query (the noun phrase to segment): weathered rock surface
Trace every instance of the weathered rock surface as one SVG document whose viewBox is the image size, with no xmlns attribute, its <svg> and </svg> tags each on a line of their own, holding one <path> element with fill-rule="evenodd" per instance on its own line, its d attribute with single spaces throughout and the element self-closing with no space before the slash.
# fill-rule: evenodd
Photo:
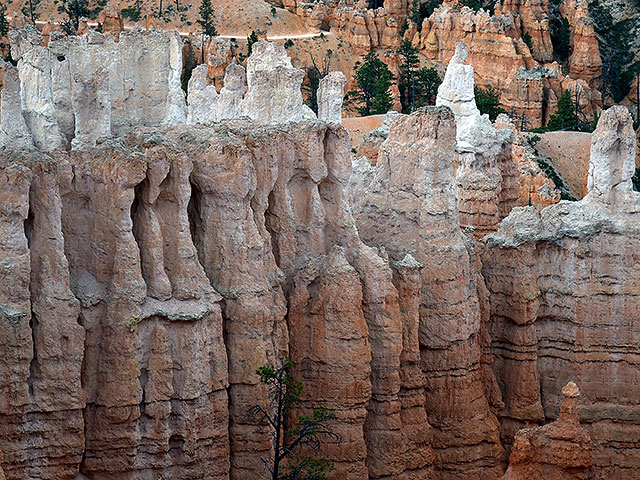
<svg viewBox="0 0 640 480">
<path fill-rule="evenodd" d="M 637 470 L 638 400 L 635 319 L 639 317 L 640 194 L 630 191 L 636 141 L 628 113 L 621 107 L 605 112 L 592 139 L 589 194 L 580 202 L 512 210 L 495 233 L 476 243 L 461 232 L 459 198 L 471 198 L 465 224 L 487 226 L 507 214 L 518 195 L 500 164 L 511 152 L 511 133 L 498 130 L 479 115 L 472 98 L 473 74 L 457 55 L 442 90 L 448 105 L 396 116 L 381 138 L 376 165 L 356 161 L 352 174 L 348 132 L 329 121 L 308 120 L 300 95 L 300 74 L 273 44 L 259 41 L 248 64 L 246 96 L 244 68 L 232 63 L 225 70 L 225 87 L 218 93 L 205 66 L 194 72 L 189 107 L 180 89 L 181 49 L 176 34 L 123 32 L 119 43 L 93 32 L 72 39 L 53 35 L 47 48 L 35 32 L 21 31 L 13 38 L 18 68 L 3 65 L 2 139 L 21 138 L 0 151 L 0 262 L 5 280 L 0 283 L 0 384 L 0 464 L 7 479 L 259 479 L 265 472 L 259 457 L 270 454 L 269 430 L 246 414 L 248 407 L 266 401 L 255 368 L 288 353 L 305 388 L 298 415 L 320 406 L 336 409 L 335 429 L 342 441 L 324 443 L 319 455 L 335 463 L 331 479 L 497 478 L 518 429 L 557 417 L 560 386 L 575 378 L 583 388 L 582 421 L 594 444 L 593 462 L 598 473 L 632 479 Z M 519 447 L 553 438 L 554 426 L 518 436 L 513 466 L 538 468 L 540 454 Z M 324 98 L 323 120 L 337 120 L 341 78 Z M 585 436 L 576 433 L 578 448 L 574 467 L 588 467 Z M 459 180 L 475 176 L 490 186 L 485 197 Z M 568 404 L 559 423 L 575 425 L 574 407 Z M 399 16 L 407 3 L 391 1 L 386 8 Z M 547 464 L 558 465 L 563 459 L 549 454 Z"/>
<path fill-rule="evenodd" d="M 555 184 L 540 167 L 539 160 L 540 155 L 533 147 L 528 135 L 520 132 L 512 120 L 506 114 L 500 114 L 495 123 L 496 128 L 510 128 L 514 133 L 514 141 L 512 145 L 512 157 L 518 168 L 519 174 L 519 191 L 517 205 L 522 206 L 532 205 L 539 209 L 559 202 L 561 198 L 561 192 L 557 189 Z"/>
<path fill-rule="evenodd" d="M 518 172 L 512 157 L 513 132 L 509 129 L 495 129 L 487 114 L 481 115 L 476 105 L 474 93 L 474 70 L 472 66 L 464 64 L 467 54 L 467 46 L 460 42 L 456 48 L 456 52 L 449 63 L 444 79 L 438 90 L 436 105 L 450 107 L 454 114 L 456 123 L 456 173 L 459 219 L 462 226 L 473 226 L 476 238 L 482 238 L 488 233 L 496 230 L 498 222 L 507 215 L 515 205 L 518 197 Z"/>
<path fill-rule="evenodd" d="M 601 67 L 601 62 L 593 29 L 593 23 L 586 10 L 582 8 L 570 18 L 575 19 L 572 38 L 574 53 L 571 60 L 572 69 L 569 76 L 562 75 L 560 66 L 553 62 L 552 47 L 549 34 L 549 6 L 545 0 L 509 0 L 496 5 L 494 17 L 482 10 L 475 13 L 469 8 L 454 1 L 446 1 L 428 18 L 423 21 L 422 29 L 412 40 L 429 60 L 444 63 L 448 63 L 454 54 L 457 42 L 464 42 L 469 48 L 470 63 L 474 66 L 476 83 L 482 88 L 493 87 L 499 95 L 501 103 L 512 117 L 526 119 L 528 129 L 545 125 L 558 98 L 565 89 L 579 89 L 580 104 L 585 114 L 590 118 L 602 107 L 602 99 L 594 86 Z M 530 35 L 532 46 L 531 50 L 522 38 L 525 33 Z"/>
<path fill-rule="evenodd" d="M 583 479 L 588 478 L 594 478 L 592 450 L 593 446 L 591 439 L 584 429 L 580 426 L 577 403 L 581 393 L 575 383 L 569 382 L 562 390 L 563 398 L 559 416 L 556 421 L 544 426 L 520 430 L 515 437 L 514 447 L 510 457 L 509 468 L 501 480 Z"/>
<path fill-rule="evenodd" d="M 599 43 L 594 30 L 594 23 L 589 13 L 588 2 L 585 0 L 570 0 L 561 3 L 560 8 L 562 13 L 567 19 L 571 27 L 571 39 L 572 53 L 569 59 L 569 67 L 570 73 L 573 78 L 586 80 L 590 84 L 594 85 L 602 73 L 602 60 L 599 48 Z"/>
<path fill-rule="evenodd" d="M 484 277 L 490 294 L 492 351 L 495 358 L 494 368 L 502 391 L 505 407 L 500 415 L 504 442 L 508 445 L 519 428 L 557 417 L 560 402 L 557 392 L 569 380 L 576 379 L 581 385 L 584 402 L 581 408 L 581 418 L 585 429 L 594 440 L 594 465 L 600 474 L 633 479 L 638 469 L 636 439 L 640 421 L 634 413 L 638 410 L 638 391 L 636 347 L 638 342 L 634 322 L 640 313 L 639 269 L 637 252 L 640 247 L 640 194 L 631 190 L 635 150 L 635 138 L 630 115 L 624 107 L 612 107 L 603 114 L 592 137 L 589 194 L 580 202 L 561 202 L 538 212 L 532 208 L 517 208 L 500 224 L 498 232 L 486 237 L 482 253 Z"/>
<path fill-rule="evenodd" d="M 343 73 L 339 72 L 331 72 L 320 80 L 317 94 L 318 98 L 318 118 L 323 121 L 333 124 L 340 124 L 342 120 L 342 109 L 344 94 L 344 90 L 347 80 Z"/>
<path fill-rule="evenodd" d="M 391 262 L 402 261 L 408 253 L 424 267 L 419 273 L 419 325 L 418 336 L 422 370 L 425 376 L 425 409 L 433 430 L 434 465 L 437 478 L 457 478 L 461 475 L 498 475 L 501 452 L 497 421 L 490 410 L 483 388 L 478 337 L 480 318 L 473 248 L 460 231 L 452 167 L 455 145 L 455 119 L 448 108 L 428 108 L 407 116 L 399 116 L 392 124 L 387 140 L 382 144 L 376 166 L 365 194 L 357 197 L 354 213 L 360 234 L 365 242 L 385 249 Z"/>
</svg>

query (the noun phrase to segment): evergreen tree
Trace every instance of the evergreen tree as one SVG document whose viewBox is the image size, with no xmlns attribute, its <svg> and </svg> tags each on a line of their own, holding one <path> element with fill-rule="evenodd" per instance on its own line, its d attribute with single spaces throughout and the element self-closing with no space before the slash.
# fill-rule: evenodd
<svg viewBox="0 0 640 480">
<path fill-rule="evenodd" d="M 417 87 L 416 102 L 416 106 L 421 107 L 427 105 L 435 105 L 438 88 L 442 82 L 436 69 L 431 67 L 431 68 L 424 67 L 416 72 L 416 81 Z"/>
<path fill-rule="evenodd" d="M 507 112 L 501 106 L 497 93 L 493 87 L 489 86 L 486 90 L 474 85 L 474 91 L 477 108 L 479 109 L 481 114 L 488 114 L 491 120 L 494 122 L 498 115 Z"/>
<path fill-rule="evenodd" d="M 9 24 L 6 18 L 6 14 L 7 6 L 2 2 L 0 2 L 0 36 L 2 37 L 6 37 L 8 33 L 9 29 Z"/>
<path fill-rule="evenodd" d="M 58 12 L 66 16 L 62 23 L 62 27 L 65 32 L 70 35 L 76 34 L 79 26 L 79 22 L 81 18 L 86 17 L 95 20 L 106 5 L 107 0 L 97 0 L 92 2 L 93 8 L 88 0 L 63 0 L 59 5 L 57 1 L 54 3 L 58 4 Z M 140 10 L 140 0 L 137 0 L 135 6 Z M 123 9 L 123 17 L 126 9 Z"/>
<path fill-rule="evenodd" d="M 64 0 L 62 4 L 58 6 L 58 11 L 66 16 L 62 23 L 63 30 L 70 35 L 75 35 L 78 30 L 80 18 L 89 16 L 89 4 L 88 0 Z"/>
<path fill-rule="evenodd" d="M 217 36 L 217 32 L 214 23 L 214 9 L 212 5 L 211 0 L 203 0 L 201 5 L 199 9 L 200 19 L 196 22 L 203 28 L 203 34 L 212 37 Z"/>
<path fill-rule="evenodd" d="M 252 31 L 248 38 L 247 36 L 248 50 L 247 57 L 251 56 L 252 52 L 252 47 L 254 43 L 258 42 L 258 37 L 255 31 Z"/>
<path fill-rule="evenodd" d="M 550 35 L 555 54 L 563 62 L 567 60 L 571 54 L 570 29 L 569 21 L 563 17 L 553 16 L 550 22 Z"/>
<path fill-rule="evenodd" d="M 303 88 L 309 97 L 303 102 L 317 114 L 318 112 L 317 93 L 319 88 L 320 80 L 327 76 L 330 70 L 331 60 L 333 53 L 332 49 L 328 49 L 325 56 L 323 57 L 320 65 L 319 66 L 312 54 L 309 54 L 313 67 L 307 69 L 308 86 L 303 84 Z"/>
<path fill-rule="evenodd" d="M 399 79 L 398 86 L 403 113 L 410 113 L 416 108 L 416 71 L 419 64 L 418 52 L 417 48 L 413 46 L 409 40 L 405 39 L 402 42 L 398 52 L 401 59 L 401 63 L 399 67 Z"/>
<path fill-rule="evenodd" d="M 260 458 L 273 480 L 326 480 L 328 471 L 331 467 L 331 462 L 309 456 L 302 457 L 301 447 L 305 447 L 306 451 L 319 449 L 321 438 L 330 438 L 337 442 L 341 438 L 330 429 L 329 422 L 336 417 L 333 412 L 324 408 L 314 409 L 311 416 L 300 416 L 295 427 L 285 430 L 289 419 L 290 410 L 299 405 L 303 387 L 302 383 L 293 379 L 290 372 L 293 365 L 287 357 L 281 359 L 282 366 L 278 368 L 271 365 L 264 365 L 257 370 L 261 383 L 267 386 L 269 393 L 269 405 L 265 408 L 257 404 L 249 410 L 250 415 L 259 420 L 267 423 L 271 431 L 273 446 L 273 455 L 269 458 Z M 288 466 L 283 464 L 284 460 L 289 460 Z"/>
<path fill-rule="evenodd" d="M 568 130 L 577 129 L 580 120 L 576 114 L 576 107 L 569 90 L 565 90 L 558 100 L 556 110 L 547 123 L 547 130 Z"/>
<path fill-rule="evenodd" d="M 35 25 L 37 20 L 39 16 L 38 8 L 42 0 L 28 0 L 21 10 L 22 13 L 25 17 L 30 19 L 32 24 Z"/>
<path fill-rule="evenodd" d="M 141 0 L 136 0 L 136 2 L 131 6 L 122 9 L 121 12 L 122 17 L 130 20 L 135 22 L 139 21 L 142 17 L 142 5 Z"/>
<path fill-rule="evenodd" d="M 373 50 L 364 58 L 364 63 L 356 62 L 354 77 L 356 81 L 357 89 L 347 93 L 346 100 L 346 104 L 354 108 L 359 114 L 364 116 L 376 114 L 383 114 L 390 110 L 393 105 L 392 95 L 390 89 L 393 79 L 393 75 L 384 62 L 382 62 Z"/>
</svg>

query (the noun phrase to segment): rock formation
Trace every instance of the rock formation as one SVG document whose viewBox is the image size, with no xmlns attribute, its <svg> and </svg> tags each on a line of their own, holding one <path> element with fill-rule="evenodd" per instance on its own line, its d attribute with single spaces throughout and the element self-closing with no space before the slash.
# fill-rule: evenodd
<svg viewBox="0 0 640 480">
<path fill-rule="evenodd" d="M 462 475 L 498 475 L 501 452 L 497 422 L 490 410 L 483 388 L 484 380 L 480 368 L 480 351 L 478 340 L 480 317 L 473 248 L 460 231 L 452 167 L 456 142 L 454 117 L 448 109 L 431 107 L 408 116 L 398 116 L 391 126 L 388 138 L 381 146 L 377 163 L 364 195 L 358 197 L 353 211 L 360 234 L 365 242 L 385 249 L 391 262 L 402 261 L 408 253 L 423 267 L 419 272 L 419 324 L 418 335 L 421 367 L 425 376 L 426 414 L 433 428 L 436 478 L 456 478 Z"/>
<path fill-rule="evenodd" d="M 515 437 L 513 450 L 510 456 L 509 468 L 501 480 L 513 480 L 576 479 L 593 478 L 593 470 L 592 443 L 591 439 L 584 429 L 580 426 L 577 403 L 581 393 L 574 382 L 569 382 L 562 390 L 563 398 L 559 416 L 556 421 L 544 426 L 520 430 Z"/>
<path fill-rule="evenodd" d="M 469 8 L 452 1 L 445 2 L 428 18 L 423 21 L 422 30 L 412 39 L 428 59 L 441 63 L 449 62 L 459 41 L 464 42 L 469 48 L 470 63 L 474 65 L 476 83 L 483 88 L 490 86 L 496 90 L 504 107 L 511 116 L 527 118 L 528 129 L 545 125 L 557 100 L 565 89 L 579 89 L 579 102 L 585 114 L 590 117 L 602 107 L 602 101 L 595 87 L 595 80 L 600 74 L 601 63 L 593 30 L 593 23 L 586 10 L 582 9 L 575 15 L 574 54 L 571 61 L 573 66 L 569 77 L 562 75 L 560 65 L 553 62 L 552 48 L 549 33 L 548 18 L 549 14 L 547 1 L 536 1 L 507 0 L 496 6 L 494 17 L 482 10 L 475 13 Z M 525 33 L 530 34 L 532 49 L 522 40 Z"/>
<path fill-rule="evenodd" d="M 343 73 L 339 72 L 331 72 L 320 80 L 317 94 L 318 102 L 318 118 L 323 121 L 333 124 L 340 124 L 342 120 L 342 109 L 344 94 L 344 90 L 347 80 Z"/>
<path fill-rule="evenodd" d="M 181 86 L 182 60 L 182 42 L 177 32 L 164 33 L 159 31 L 121 33 L 119 43 L 110 35 L 104 35 L 91 30 L 81 36 L 63 36 L 53 33 L 48 47 L 42 47 L 43 39 L 34 28 L 11 31 L 13 58 L 18 60 L 17 72 L 9 63 L 2 66 L 6 87 L 2 90 L 3 104 L 0 138 L 6 145 L 13 141 L 50 151 L 71 145 L 76 150 L 112 135 L 118 136 L 137 126 L 160 127 L 188 123 L 210 124 L 225 119 L 247 117 L 265 123 L 284 123 L 315 118 L 315 114 L 303 103 L 300 88 L 304 73 L 292 66 L 284 48 L 270 42 L 259 42 L 254 45 L 254 54 L 248 60 L 248 71 L 233 61 L 226 67 L 224 85 L 219 94 L 214 85 L 208 85 L 208 66 L 200 65 L 193 70 L 189 85 L 188 107 Z M 338 71 L 327 76 L 320 93 L 323 119 L 330 123 L 340 123 L 345 78 Z M 137 94 L 144 85 L 145 95 Z"/>
<path fill-rule="evenodd" d="M 602 73 L 602 59 L 600 55 L 599 44 L 594 28 L 594 23 L 589 13 L 588 4 L 587 0 L 571 0 L 561 3 L 560 10 L 571 26 L 571 43 L 572 51 L 569 61 L 569 68 L 571 77 L 585 80 L 592 85 L 595 85 Z"/>
<path fill-rule="evenodd" d="M 588 195 L 579 202 L 560 202 L 539 212 L 531 207 L 517 208 L 500 224 L 498 232 L 484 239 L 482 272 L 489 290 L 491 313 L 491 349 L 495 359 L 494 367 L 506 406 L 500 414 L 504 442 L 508 445 L 518 429 L 558 416 L 560 386 L 573 378 L 580 383 L 585 400 L 580 412 L 584 427 L 594 440 L 594 464 L 601 474 L 623 478 L 633 478 L 638 468 L 638 447 L 628 440 L 638 433 L 639 419 L 629 412 L 637 410 L 638 386 L 633 330 L 633 322 L 640 314 L 639 270 L 636 266 L 640 240 L 638 228 L 640 213 L 640 194 L 631 190 L 631 180 L 634 170 L 635 138 L 630 115 L 624 107 L 612 107 L 603 114 L 592 137 Z"/>
<path fill-rule="evenodd" d="M 495 5 L 495 15 L 499 17 L 509 17 L 513 23 L 516 30 L 520 35 L 528 34 L 531 39 L 532 48 L 530 49 L 531 53 L 535 60 L 541 63 L 548 63 L 553 61 L 553 46 L 551 40 L 548 15 L 549 16 L 547 0 L 506 0 Z"/>
<path fill-rule="evenodd" d="M 461 42 L 457 44 L 455 55 L 451 59 L 443 81 L 438 90 L 436 105 L 449 107 L 453 111 L 456 122 L 456 178 L 458 186 L 458 209 L 462 226 L 473 226 L 477 239 L 496 229 L 499 221 L 507 215 L 516 203 L 518 195 L 518 172 L 512 158 L 512 150 L 513 132 L 507 129 L 498 130 L 492 124 L 487 114 L 481 115 L 476 105 L 474 91 L 473 66 L 463 64 L 467 56 L 467 46 Z"/>
<path fill-rule="evenodd" d="M 492 234 L 477 242 L 462 233 L 458 198 L 470 198 L 467 224 L 483 226 L 484 205 L 498 206 L 491 222 L 502 216 L 503 192 L 517 193 L 499 166 L 513 134 L 498 130 L 478 114 L 471 95 L 473 71 L 456 55 L 441 92 L 442 105 L 395 117 L 378 152 L 378 161 L 351 173 L 350 137 L 337 122 L 343 82 L 339 74 L 328 77 L 321 94 L 321 121 L 308 114 L 300 99 L 300 73 L 274 44 L 258 42 L 245 70 L 233 62 L 225 69 L 225 86 L 218 93 L 204 66 L 193 73 L 188 106 L 180 87 L 181 47 L 177 33 L 123 32 L 119 40 L 90 31 L 79 37 L 52 36 L 47 48 L 34 30 L 14 32 L 11 45 L 19 66 L 3 65 L 0 170 L 0 260 L 6 281 L 0 282 L 0 391 L 0 469 L 9 480 L 256 479 L 264 477 L 263 457 L 271 451 L 269 429 L 246 413 L 249 406 L 264 403 L 266 394 L 255 370 L 288 354 L 305 389 L 296 416 L 324 406 L 336 410 L 333 426 L 341 440 L 323 442 L 319 455 L 335 463 L 330 479 L 497 478 L 518 429 L 558 417 L 559 385 L 576 378 L 583 390 L 582 421 L 594 444 L 593 461 L 598 473 L 632 479 L 637 468 L 637 364 L 633 320 L 639 317 L 638 269 L 640 194 L 630 191 L 635 139 L 628 113 L 621 107 L 605 112 L 593 137 L 587 198 L 579 202 L 514 209 Z M 518 453 L 555 429 L 550 427 L 516 437 L 512 472 L 538 460 Z M 460 179 L 493 175 L 496 168 L 503 180 L 492 184 L 486 199 Z M 559 423 L 575 425 L 574 408 L 568 403 Z"/>
<path fill-rule="evenodd" d="M 553 181 L 541 169 L 538 161 L 539 156 L 530 142 L 529 137 L 518 130 L 513 121 L 506 114 L 500 114 L 495 123 L 496 128 L 510 128 L 514 133 L 514 140 L 512 148 L 512 157 L 518 168 L 519 174 L 519 189 L 517 205 L 522 206 L 532 205 L 539 209 L 559 202 L 561 198 L 561 193 Z"/>
</svg>

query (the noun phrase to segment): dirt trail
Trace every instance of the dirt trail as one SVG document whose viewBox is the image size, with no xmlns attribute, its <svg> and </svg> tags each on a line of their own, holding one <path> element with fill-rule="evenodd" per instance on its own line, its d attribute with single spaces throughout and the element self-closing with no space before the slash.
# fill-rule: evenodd
<svg viewBox="0 0 640 480">
<path fill-rule="evenodd" d="M 309 33 L 285 35 L 267 35 L 267 40 L 273 41 L 275 40 L 298 39 L 318 37 L 322 35 L 329 35 L 330 31 L 323 31 L 315 33 Z M 218 36 L 221 38 L 228 39 L 237 38 L 245 38 L 249 36 L 251 32 L 244 34 L 233 35 L 227 34 Z M 193 32 L 178 31 L 179 35 L 186 37 L 188 36 Z M 88 22 L 88 26 L 93 28 L 98 26 L 98 22 Z M 129 25 L 125 25 L 124 29 L 128 31 L 134 29 L 136 26 Z M 42 25 L 49 23 L 45 21 L 37 20 L 35 24 Z M 57 22 L 55 23 L 59 24 L 61 23 Z"/>
</svg>

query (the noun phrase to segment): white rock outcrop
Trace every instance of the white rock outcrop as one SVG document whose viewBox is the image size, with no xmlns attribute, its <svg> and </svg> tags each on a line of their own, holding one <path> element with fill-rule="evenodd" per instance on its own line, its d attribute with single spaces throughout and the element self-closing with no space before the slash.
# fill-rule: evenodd
<svg viewBox="0 0 640 480">
<path fill-rule="evenodd" d="M 458 152 L 489 153 L 494 153 L 501 148 L 502 144 L 512 138 L 512 133 L 506 129 L 497 130 L 492 124 L 487 114 L 481 115 L 476 105 L 474 90 L 474 71 L 473 66 L 464 64 L 468 54 L 467 46 L 459 41 L 456 46 L 456 50 L 448 65 L 443 81 L 438 90 L 436 105 L 449 107 L 453 111 L 456 121 L 457 131 L 456 140 Z"/>
<path fill-rule="evenodd" d="M 624 199 L 632 190 L 632 179 L 635 169 L 636 140 L 633 128 L 633 122 L 629 120 L 630 116 L 629 112 L 624 106 L 613 106 L 602 115 L 592 136 L 587 187 L 590 196 L 599 198 L 609 203 L 617 203 Z"/>
<path fill-rule="evenodd" d="M 219 96 L 217 91 L 215 85 L 207 85 L 207 78 L 208 68 L 206 64 L 201 64 L 193 69 L 188 85 L 188 115 L 187 119 L 188 123 L 196 124 L 197 123 L 205 124 L 209 122 L 217 120 L 217 105 Z"/>
<path fill-rule="evenodd" d="M 323 121 L 333 124 L 341 124 L 342 120 L 342 108 L 344 96 L 344 90 L 347 80 L 344 74 L 340 71 L 331 72 L 320 80 L 317 94 L 318 104 L 318 118 Z"/>
<path fill-rule="evenodd" d="M 10 141 L 15 147 L 24 148 L 33 145 L 33 140 L 22 115 L 20 92 L 20 82 L 17 68 L 9 63 L 0 60 L 3 74 L 2 79 L 3 86 L 0 95 L 0 102 L 1 106 L 0 115 L 0 144 L 8 144 Z"/>
<path fill-rule="evenodd" d="M 519 186 L 517 166 L 512 158 L 513 132 L 509 129 L 496 129 L 487 114 L 481 115 L 475 101 L 473 66 L 463 64 L 467 56 L 467 47 L 463 42 L 457 42 L 456 51 L 449 64 L 443 81 L 438 90 L 436 105 L 449 107 L 454 113 L 457 128 L 456 137 L 457 166 L 456 177 L 458 192 L 458 205 L 461 225 L 473 227 L 475 237 L 479 238 L 496 230 L 498 222 L 506 216 L 517 203 Z"/>
<path fill-rule="evenodd" d="M 46 48 L 41 34 L 32 27 L 10 32 L 12 55 L 18 62 L 17 69 L 8 64 L 0 64 L 5 80 L 5 87 L 2 91 L 2 119 L 0 123 L 0 144 L 5 145 L 16 142 L 23 146 L 46 150 L 93 145 L 102 137 L 122 135 L 137 127 L 164 127 L 182 124 L 210 124 L 226 119 L 246 117 L 261 123 L 276 124 L 316 119 L 316 115 L 302 101 L 301 87 L 304 71 L 293 67 L 285 49 L 272 42 L 256 42 L 246 70 L 234 61 L 225 68 L 224 86 L 219 93 L 214 85 L 208 85 L 209 75 L 206 65 L 195 68 L 190 79 L 188 104 L 182 89 L 182 41 L 178 32 L 158 30 L 122 32 L 117 43 L 112 35 L 106 35 L 90 30 L 80 36 L 66 36 L 53 31 Z M 340 123 L 345 77 L 341 72 L 332 72 L 322 84 L 320 95 L 323 119 L 332 124 Z"/>
<path fill-rule="evenodd" d="M 261 41 L 254 44 L 252 48 L 252 53 L 247 62 L 247 82 L 248 90 L 241 104 L 243 116 L 269 124 L 301 121 L 309 116 L 303 103 L 301 87 L 304 76 L 304 71 L 293 67 L 284 47 L 278 45 L 274 42 Z"/>
<path fill-rule="evenodd" d="M 44 42 L 39 32 L 28 26 L 23 29 L 10 31 L 12 57 L 17 60 L 17 84 L 12 67 L 3 68 L 6 84 L 2 94 L 2 107 L 3 117 L 0 138 L 4 144 L 16 137 L 28 146 L 30 136 L 34 147 L 45 150 L 54 150 L 70 144 L 74 147 L 95 143 L 97 138 L 113 134 L 119 135 L 137 126 L 167 126 L 185 123 L 187 110 L 184 94 L 181 87 L 182 61 L 182 40 L 177 32 L 137 31 L 122 33 L 119 43 L 110 35 L 105 35 L 91 30 L 81 36 L 65 36 L 53 32 L 47 47 L 42 46 Z M 20 105 L 17 109 L 15 93 L 19 91 Z"/>
</svg>

